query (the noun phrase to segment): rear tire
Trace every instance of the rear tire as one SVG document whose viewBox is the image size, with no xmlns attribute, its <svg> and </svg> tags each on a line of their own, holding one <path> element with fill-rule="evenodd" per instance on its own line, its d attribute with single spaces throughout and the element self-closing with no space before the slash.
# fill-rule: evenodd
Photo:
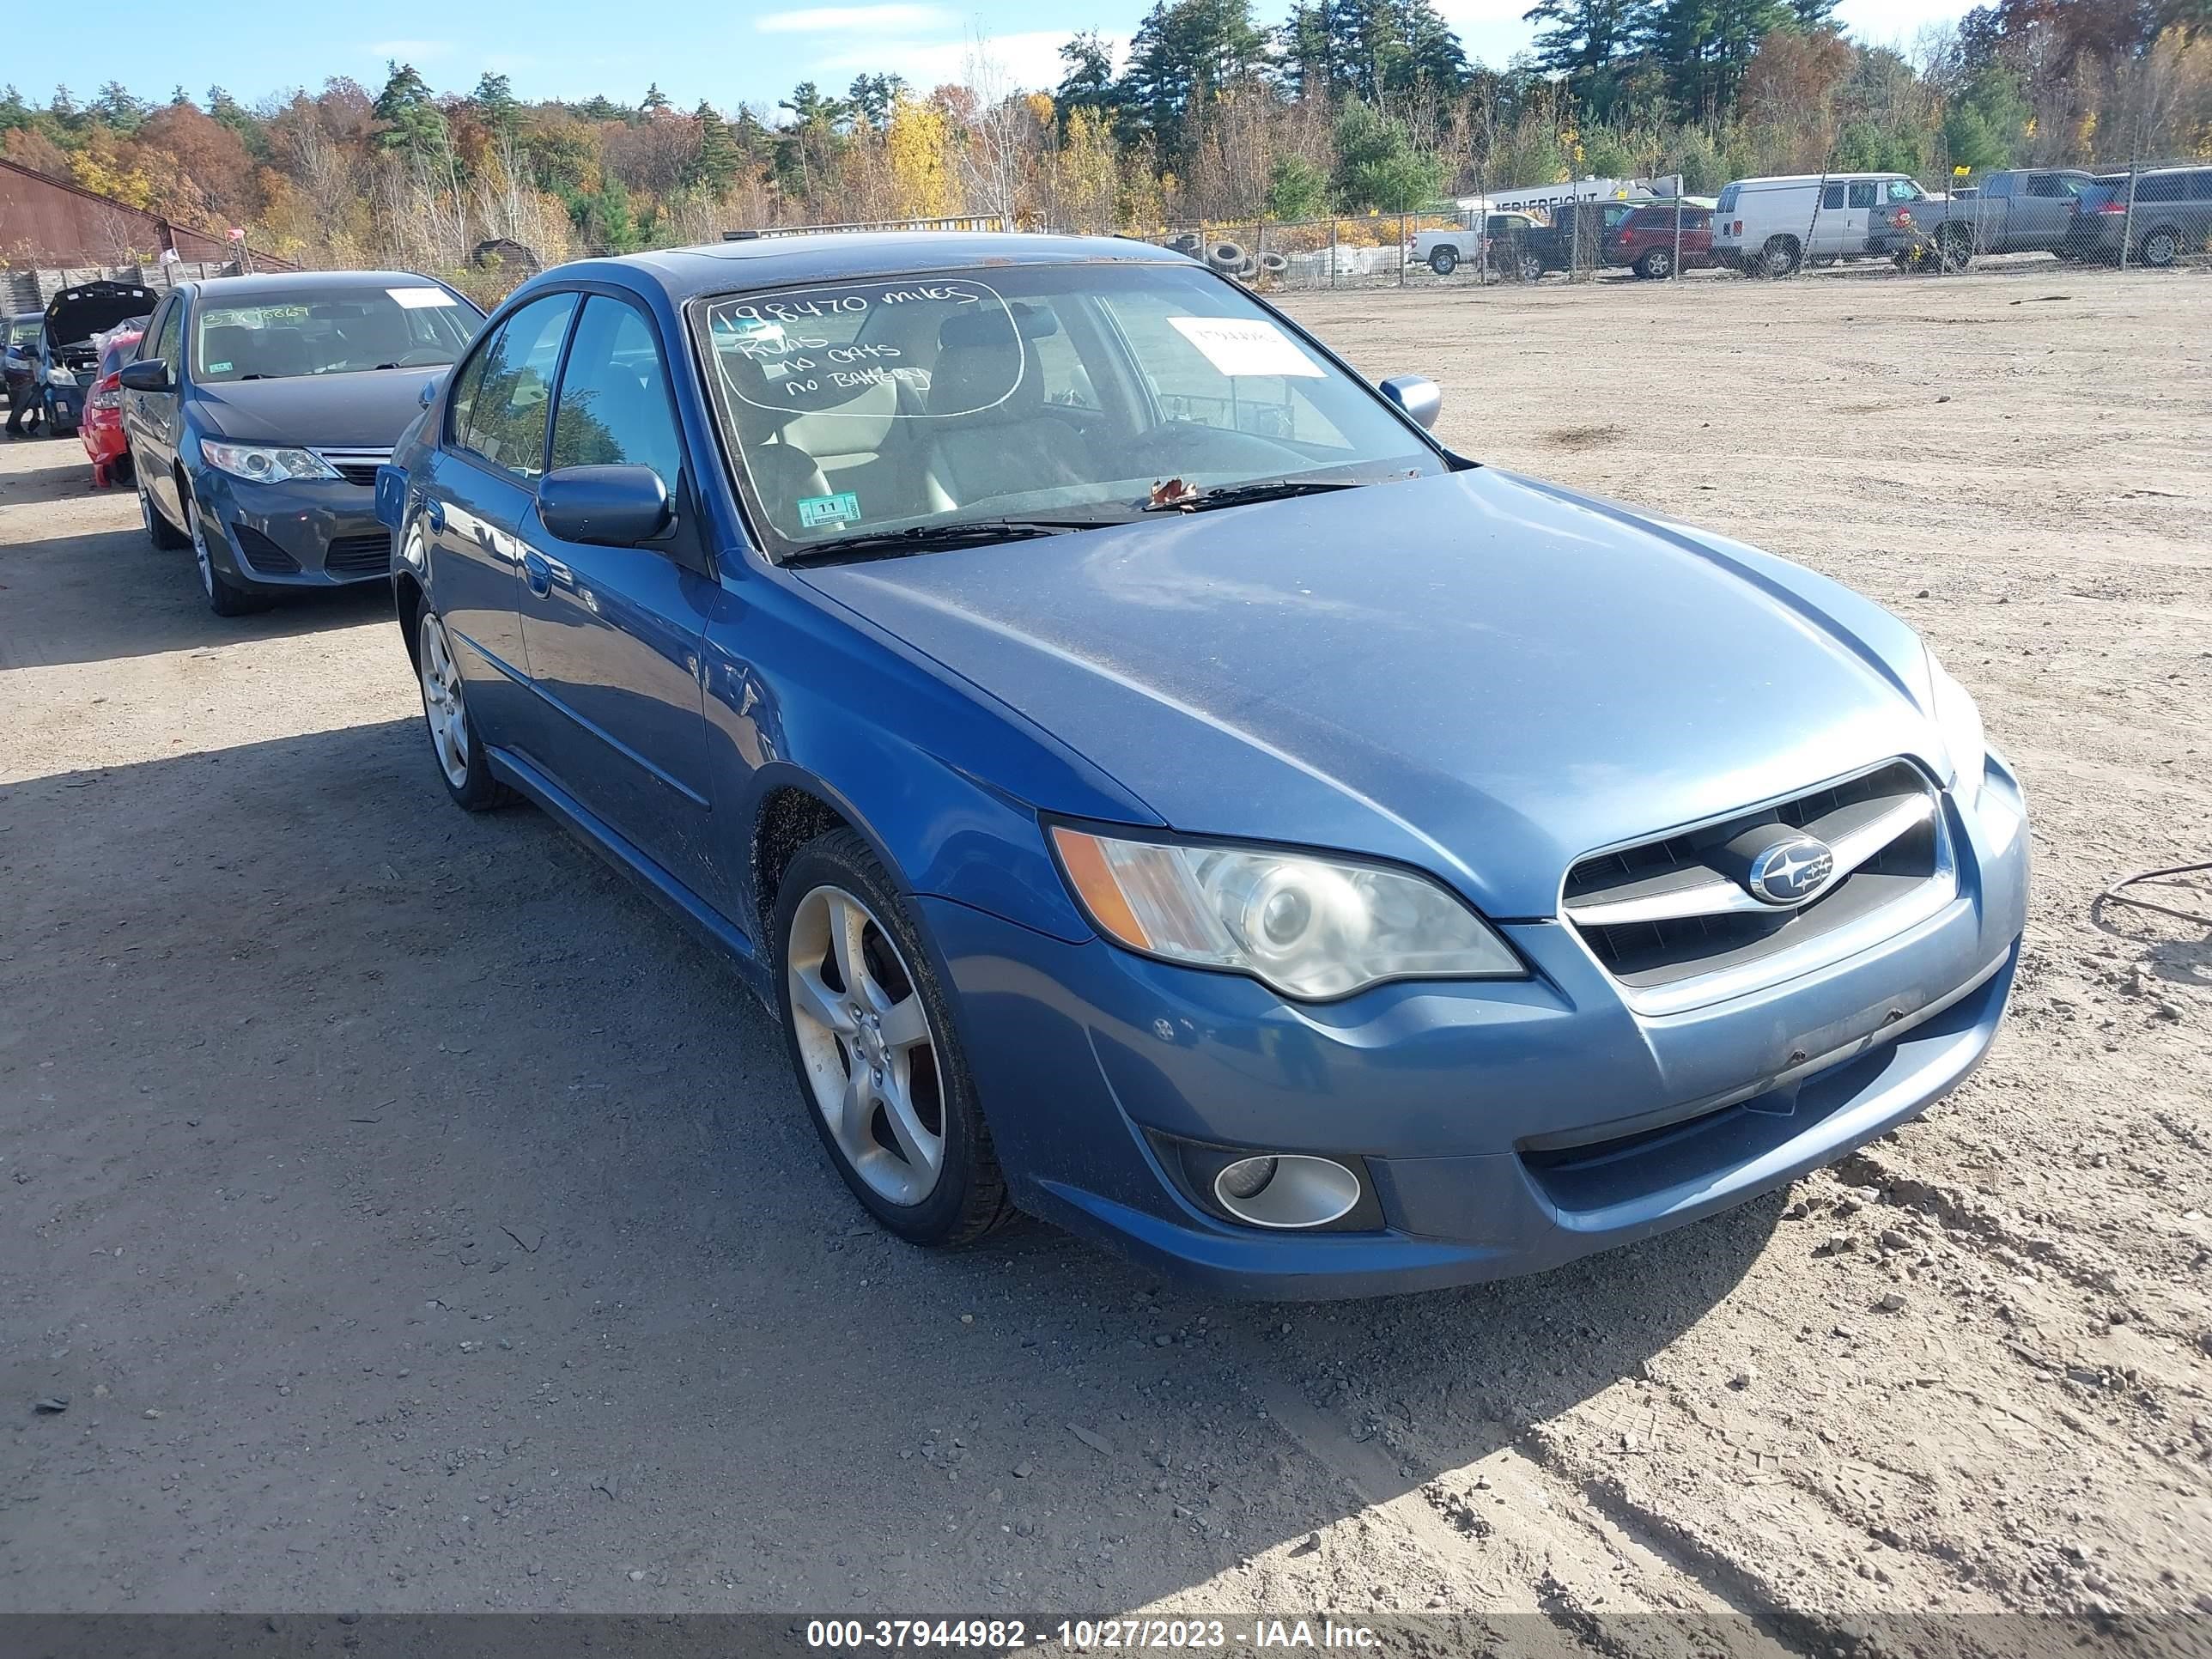
<svg viewBox="0 0 2212 1659">
<path fill-rule="evenodd" d="M 807 1112 L 847 1187 L 881 1225 L 909 1243 L 940 1249 L 968 1245 L 1014 1216 L 951 1012 L 908 908 L 864 840 L 848 829 L 821 836 L 799 850 L 780 883 L 774 921 L 778 1009 Z"/>
<path fill-rule="evenodd" d="M 1637 275 L 1648 280 L 1664 280 L 1673 274 L 1674 263 L 1670 250 L 1653 249 L 1643 256 L 1635 267 Z"/>
<path fill-rule="evenodd" d="M 2138 262 L 2154 268 L 2164 268 L 2172 265 L 2179 253 L 2181 239 L 2179 233 L 2169 226 L 2154 228 L 2142 238 L 2138 246 Z"/>
<path fill-rule="evenodd" d="M 1784 234 L 1778 234 L 1769 238 L 1761 251 L 1758 269 L 1759 274 L 1771 277 L 1785 277 L 1796 272 L 1803 264 L 1802 248 L 1796 238 Z"/>
<path fill-rule="evenodd" d="M 1449 246 L 1440 246 L 1432 250 L 1426 262 L 1432 272 L 1439 276 L 1449 276 L 1454 272 L 1459 261 L 1456 249 Z"/>
</svg>

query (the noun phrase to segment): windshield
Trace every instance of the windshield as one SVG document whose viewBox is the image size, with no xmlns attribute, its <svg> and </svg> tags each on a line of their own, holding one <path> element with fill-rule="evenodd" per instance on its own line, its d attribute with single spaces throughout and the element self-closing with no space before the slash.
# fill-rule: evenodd
<svg viewBox="0 0 2212 1659">
<path fill-rule="evenodd" d="M 270 295 L 246 303 L 210 303 L 200 307 L 194 321 L 192 374 L 197 381 L 216 383 L 450 364 L 465 346 L 481 319 L 474 311 L 440 287 L 416 285 Z"/>
<path fill-rule="evenodd" d="M 9 321 L 6 344 L 21 347 L 35 343 L 40 338 L 43 325 L 43 313 L 32 313 L 27 316 L 18 316 Z"/>
<path fill-rule="evenodd" d="M 698 306 L 715 404 L 750 504 L 781 554 L 832 548 L 841 540 L 1002 518 L 1068 524 L 1126 522 L 1150 506 L 1196 505 L 1208 491 L 1280 483 L 1289 489 L 1400 479 L 1446 470 L 1437 453 L 1366 388 L 1309 349 L 1231 283 L 1182 262 L 1002 267 L 716 297 Z"/>
</svg>

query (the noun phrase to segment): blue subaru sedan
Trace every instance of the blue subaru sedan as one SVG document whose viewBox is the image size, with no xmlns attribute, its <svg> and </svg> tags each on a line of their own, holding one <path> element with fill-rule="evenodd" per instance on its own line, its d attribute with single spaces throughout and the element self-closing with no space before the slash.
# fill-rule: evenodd
<svg viewBox="0 0 2212 1659">
<path fill-rule="evenodd" d="M 438 777 L 465 809 L 534 800 L 720 946 L 781 1022 L 803 1109 L 857 1202 L 905 1240 L 955 1246 L 1029 1211 L 1219 1291 L 1270 1297 L 1379 1293 L 1537 1269 L 1714 1212 L 1832 1161 L 1925 1110 L 1988 1050 L 2014 977 L 2028 878 L 2023 795 L 1966 693 L 1902 623 L 1843 587 L 1741 543 L 1463 459 L 1431 439 L 1437 388 L 1413 375 L 1370 386 L 1297 324 L 1193 261 L 1126 240 L 859 234 L 757 240 L 556 268 L 495 313 L 379 477 L 404 641 L 418 674 Z"/>
</svg>

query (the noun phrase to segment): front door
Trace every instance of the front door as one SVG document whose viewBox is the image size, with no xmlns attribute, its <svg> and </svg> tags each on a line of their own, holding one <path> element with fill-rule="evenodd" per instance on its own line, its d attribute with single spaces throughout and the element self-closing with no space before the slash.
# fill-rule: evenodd
<svg viewBox="0 0 2212 1659">
<path fill-rule="evenodd" d="M 708 577 L 671 390 L 668 355 L 646 313 L 623 300 L 597 293 L 586 298 L 566 357 L 555 410 L 550 467 L 635 464 L 654 470 L 677 507 L 674 529 L 649 545 L 611 547 L 556 540 L 532 513 L 526 523 L 520 602 L 524 646 L 534 688 L 543 763 L 578 800 L 648 858 L 698 894 L 710 896 L 726 884 L 710 842 L 702 668 L 702 633 L 721 589 Z"/>
<path fill-rule="evenodd" d="M 159 509 L 181 528 L 184 520 L 182 503 L 174 484 L 173 470 L 179 440 L 182 386 L 184 295 L 173 293 L 162 304 L 141 348 L 141 361 L 161 360 L 168 370 L 169 389 L 161 392 L 127 391 L 121 398 L 125 437 L 132 450 L 134 471 Z"/>
<path fill-rule="evenodd" d="M 526 744 L 533 725 L 519 605 L 525 521 L 532 519 L 537 482 L 541 476 L 559 355 L 580 296 L 567 290 L 549 295 L 519 308 L 460 365 L 447 404 L 445 434 L 422 483 L 423 508 L 404 534 L 423 537 L 432 568 L 431 592 L 467 683 L 469 703 L 483 741 L 501 749 Z"/>
</svg>

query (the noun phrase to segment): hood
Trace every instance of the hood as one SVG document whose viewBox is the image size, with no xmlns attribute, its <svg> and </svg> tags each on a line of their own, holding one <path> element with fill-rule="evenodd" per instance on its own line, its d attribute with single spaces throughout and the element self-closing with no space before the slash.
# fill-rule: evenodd
<svg viewBox="0 0 2212 1659">
<path fill-rule="evenodd" d="M 56 348 L 88 342 L 95 335 L 128 319 L 149 318 L 159 301 L 160 295 L 137 285 L 101 281 L 62 290 L 49 302 L 45 313 L 45 331 L 49 346 Z"/>
<path fill-rule="evenodd" d="M 1179 830 L 1360 851 L 1407 860 L 1443 875 L 1495 919 L 1553 915 L 1565 870 L 1582 854 L 1780 796 L 1900 753 L 1942 761 L 1923 698 L 1925 657 L 1909 629 L 1845 589 L 1754 550 L 1507 474 L 1483 470 L 984 548 L 799 570 L 799 578 L 965 677 L 1070 744 Z"/>
<path fill-rule="evenodd" d="M 418 413 L 423 385 L 441 380 L 447 371 L 443 366 L 427 370 L 422 367 L 194 386 L 194 408 L 218 435 L 237 441 L 336 447 L 390 448 Z"/>
</svg>

